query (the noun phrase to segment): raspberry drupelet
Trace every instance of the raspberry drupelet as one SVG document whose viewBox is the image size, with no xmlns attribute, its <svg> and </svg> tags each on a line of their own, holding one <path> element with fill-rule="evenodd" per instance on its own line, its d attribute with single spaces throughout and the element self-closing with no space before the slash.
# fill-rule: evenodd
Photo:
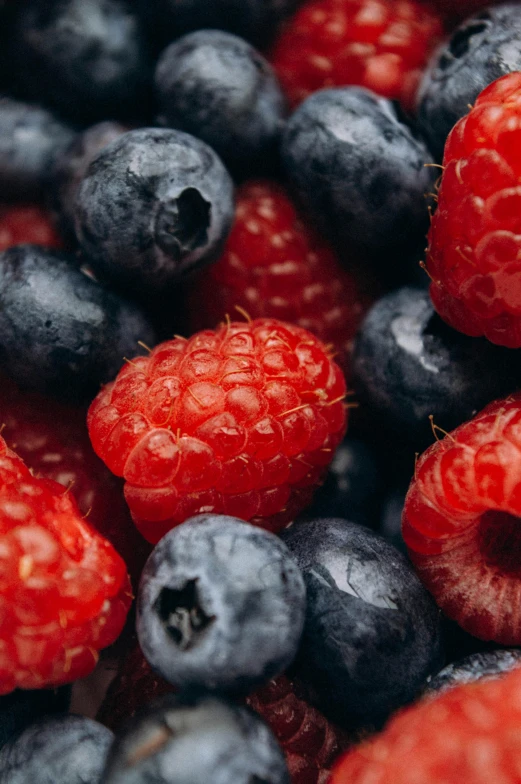
<svg viewBox="0 0 521 784">
<path fill-rule="evenodd" d="M 89 409 L 88 427 L 94 449 L 112 471 L 125 479 L 125 495 L 137 527 L 150 542 L 157 542 L 168 530 L 195 514 L 215 512 L 235 516 L 276 532 L 290 522 L 309 502 L 346 430 L 345 385 L 343 374 L 320 341 L 304 329 L 272 319 L 259 319 L 246 323 L 222 323 L 215 331 L 205 330 L 187 339 L 179 338 L 157 345 L 148 356 L 135 358 L 122 369 L 115 381 L 103 389 Z"/>
<path fill-rule="evenodd" d="M 289 21 L 274 45 L 271 60 L 291 104 L 295 106 L 312 93 L 326 87 L 360 85 L 390 99 L 398 99 L 406 111 L 413 112 L 416 90 L 429 56 L 443 35 L 443 26 L 435 12 L 426 5 L 412 0 L 308 0 Z"/>
<path fill-rule="evenodd" d="M 192 311 L 197 328 L 207 327 L 219 322 L 238 305 L 246 309 L 253 318 L 271 317 L 294 323 L 312 332 L 326 344 L 333 344 L 339 363 L 347 373 L 352 341 L 361 319 L 371 302 L 355 273 L 344 270 L 330 247 L 298 214 L 291 200 L 282 186 L 272 181 L 258 180 L 248 182 L 239 187 L 236 194 L 236 217 L 223 254 L 217 262 L 202 272 L 194 287 Z"/>
<path fill-rule="evenodd" d="M 521 158 L 518 153 L 521 136 L 521 73 L 515 72 L 498 79 L 481 92 L 470 112 L 455 125 L 447 140 L 444 156 L 444 169 L 438 196 L 438 206 L 431 223 L 427 256 L 427 269 L 432 280 L 430 291 L 435 308 L 444 320 L 453 327 L 470 336 L 484 336 L 494 343 L 512 348 L 521 347 Z"/>
<path fill-rule="evenodd" d="M 48 211 L 37 205 L 16 205 L 12 206 L 0 205 L 0 251 L 19 244 L 35 244 L 47 247 L 62 248 L 64 243 L 56 230 Z"/>
<path fill-rule="evenodd" d="M 414 477 L 407 495 L 403 515 L 403 537 L 420 578 L 445 613 L 474 636 L 507 645 L 521 645 L 521 399 L 521 392 L 508 398 L 492 403 L 474 418 L 431 446 L 418 460 Z"/>
<path fill-rule="evenodd" d="M 45 479 L 35 479 L 21 459 L 0 439 L 0 605 L 1 611 L 0 640 L 0 695 L 18 688 L 30 689 L 59 686 L 87 675 L 95 666 L 99 651 L 113 642 L 122 630 L 131 601 L 130 584 L 123 561 L 108 542 L 86 524 L 70 494 L 59 483 Z"/>
</svg>

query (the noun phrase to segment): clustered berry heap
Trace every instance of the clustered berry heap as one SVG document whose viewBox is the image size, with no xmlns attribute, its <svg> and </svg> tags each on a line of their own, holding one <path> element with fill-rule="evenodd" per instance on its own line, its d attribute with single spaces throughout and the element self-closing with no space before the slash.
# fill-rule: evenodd
<svg viewBox="0 0 521 784">
<path fill-rule="evenodd" d="M 10 784 L 254 784 L 520 784 L 521 676 L 521 167 L 521 1 L 448 0 L 134 0 L 0 0 L 0 781 Z"/>
</svg>

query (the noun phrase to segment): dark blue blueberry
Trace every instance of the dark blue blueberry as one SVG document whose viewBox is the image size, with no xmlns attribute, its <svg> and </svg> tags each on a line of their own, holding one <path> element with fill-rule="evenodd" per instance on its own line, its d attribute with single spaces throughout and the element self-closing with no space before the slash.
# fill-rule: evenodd
<svg viewBox="0 0 521 784">
<path fill-rule="evenodd" d="M 228 691 L 244 691 L 266 681 L 286 668 L 296 655 L 304 621 L 305 591 L 301 574 L 286 546 L 274 535 L 235 518 L 221 515 L 198 515 L 169 532 L 154 549 L 143 571 L 137 604 L 137 633 L 142 650 L 152 667 L 175 686 L 195 686 Z"/>
<path fill-rule="evenodd" d="M 91 162 L 105 146 L 128 130 L 120 124 L 112 121 L 104 121 L 93 126 L 78 134 L 63 152 L 57 158 L 51 174 L 49 193 L 52 208 L 55 212 L 62 232 L 72 243 L 75 239 L 74 220 L 74 204 L 77 190 Z"/>
<path fill-rule="evenodd" d="M 434 424 L 448 431 L 470 418 L 490 401 L 514 390 L 515 354 L 510 350 L 494 346 L 485 340 L 465 336 L 448 327 L 435 313 L 427 292 L 421 289 L 403 288 L 384 296 L 369 311 L 355 340 L 352 367 L 352 382 L 361 405 L 372 412 L 373 427 L 384 427 L 400 436 L 401 442 L 410 444 L 419 452 L 434 441 L 429 415 L 433 416 Z"/>
<path fill-rule="evenodd" d="M 31 725 L 22 734 L 5 745 L 0 751 L 0 784 L 99 784 L 109 748 L 113 740 L 113 733 L 101 724 L 84 717 L 69 715 L 46 719 Z"/>
<path fill-rule="evenodd" d="M 27 0 L 20 4 L 9 29 L 9 58 L 14 80 L 14 89 L 31 100 L 41 101 L 71 120 L 88 123 L 107 118 L 113 119 L 146 117 L 151 89 L 151 71 L 146 46 L 138 20 L 124 0 Z"/>
<path fill-rule="evenodd" d="M 155 44 L 160 47 L 189 32 L 205 29 L 216 29 L 228 31 L 256 44 L 262 44 L 274 37 L 281 21 L 296 8 L 301 0 L 153 0 L 138 0 L 138 6 L 151 37 Z"/>
<path fill-rule="evenodd" d="M 493 81 L 509 72 L 521 70 L 521 17 L 518 3 L 508 3 L 486 9 L 465 21 L 452 35 L 446 44 L 440 48 L 425 74 L 419 90 L 417 119 L 419 127 L 437 160 L 441 161 L 446 138 L 456 122 L 466 114 L 480 92 Z"/>
<path fill-rule="evenodd" d="M 475 653 L 459 661 L 449 664 L 435 676 L 428 678 L 426 693 L 438 693 L 458 685 L 475 682 L 485 678 L 491 678 L 498 677 L 521 665 L 521 649 L 496 649 L 483 652 Z"/>
<path fill-rule="evenodd" d="M 32 201 L 40 199 L 47 184 L 50 170 L 56 158 L 71 142 L 74 137 L 73 130 L 64 125 L 45 109 L 5 97 L 0 97 L 0 192 L 2 201 L 21 199 Z"/>
<path fill-rule="evenodd" d="M 218 156 L 203 142 L 178 130 L 147 128 L 127 132 L 104 148 L 91 163 L 77 193 L 75 209 L 77 238 L 89 257 L 96 272 L 127 287 L 142 290 L 143 286 L 158 290 L 195 268 L 213 261 L 222 249 L 233 220 L 233 183 Z"/>
<path fill-rule="evenodd" d="M 426 195 L 431 189 L 437 170 L 425 165 L 431 158 L 424 144 L 415 138 L 410 129 L 399 121 L 392 103 L 362 88 L 350 87 L 319 91 L 305 100 L 289 119 L 283 136 L 282 162 L 295 194 L 340 251 L 351 253 L 355 248 L 371 255 L 383 267 L 389 264 L 389 255 L 424 246 L 424 237 L 429 222 Z"/>
<path fill-rule="evenodd" d="M 382 505 L 382 509 L 378 531 L 382 535 L 394 546 L 405 554 L 407 551 L 401 532 L 402 515 L 407 489 L 406 487 L 393 489 L 385 498 Z"/>
<path fill-rule="evenodd" d="M 243 177 L 253 171 L 266 172 L 275 162 L 279 137 L 286 112 L 286 103 L 275 73 L 265 58 L 243 39 L 229 33 L 215 30 L 201 30 L 185 36 L 167 47 L 159 60 L 155 76 L 156 91 L 160 114 L 160 124 L 188 132 L 208 143 L 238 176 Z"/>
<path fill-rule="evenodd" d="M 153 345 L 155 336 L 140 309 L 134 304 L 104 288 L 76 266 L 74 257 L 38 246 L 22 245 L 7 250 L 0 255 L 0 361 L 3 371 L 24 387 L 59 396 L 90 397 L 98 391 L 100 384 L 113 379 L 123 364 L 124 357 L 132 357 L 141 352 L 138 340 Z"/>
<path fill-rule="evenodd" d="M 57 689 L 25 690 L 17 690 L 0 698 L 0 747 L 4 745 L 9 739 L 18 734 L 40 717 L 56 713 L 66 712 L 70 706 L 71 686 L 64 686 Z"/>
<path fill-rule="evenodd" d="M 270 730 L 256 714 L 246 708 L 210 695 L 181 694 L 169 695 L 153 704 L 141 715 L 132 720 L 125 732 L 118 736 L 110 752 L 101 784 L 211 784 L 291 784 L 283 754 Z"/>
<path fill-rule="evenodd" d="M 307 594 L 307 611 L 303 637 L 294 671 L 310 689 L 310 698 L 329 717 L 346 726 L 379 726 L 395 710 L 413 699 L 429 674 L 438 670 L 441 664 L 440 615 L 431 597 L 423 587 L 407 559 L 389 543 L 369 529 L 341 519 L 317 519 L 297 523 L 282 533 L 282 538 L 295 558 L 304 576 Z"/>
<path fill-rule="evenodd" d="M 342 517 L 358 523 L 374 527 L 377 520 L 381 493 L 381 483 L 380 470 L 376 456 L 371 447 L 362 441 L 349 437 L 337 448 L 323 485 L 315 494 L 312 504 L 305 511 L 305 518 L 320 517 Z"/>
</svg>

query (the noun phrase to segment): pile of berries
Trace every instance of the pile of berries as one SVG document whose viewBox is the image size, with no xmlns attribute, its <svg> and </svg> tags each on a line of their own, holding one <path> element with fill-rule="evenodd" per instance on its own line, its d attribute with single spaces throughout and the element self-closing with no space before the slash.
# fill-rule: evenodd
<svg viewBox="0 0 521 784">
<path fill-rule="evenodd" d="M 0 0 L 0 781 L 6 784 L 254 784 L 520 784 L 517 729 L 521 716 L 521 171 L 521 2 L 421 0 L 88 0 Z"/>
</svg>

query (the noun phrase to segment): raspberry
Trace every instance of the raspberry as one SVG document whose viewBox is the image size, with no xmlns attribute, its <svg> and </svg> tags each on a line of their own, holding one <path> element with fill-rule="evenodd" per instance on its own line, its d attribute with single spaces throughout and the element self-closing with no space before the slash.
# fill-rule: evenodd
<svg viewBox="0 0 521 784">
<path fill-rule="evenodd" d="M 21 206 L 0 207 L 0 252 L 19 244 L 33 244 L 58 248 L 63 247 L 63 242 L 55 229 L 48 212 L 44 209 L 36 205 L 25 205 Z"/>
<path fill-rule="evenodd" d="M 518 150 L 521 133 L 521 73 L 515 71 L 497 80 L 481 92 L 472 110 L 455 125 L 447 140 L 444 157 L 444 170 L 438 196 L 438 207 L 431 224 L 427 257 L 427 268 L 432 280 L 430 291 L 435 308 L 448 324 L 470 336 L 485 336 L 494 343 L 512 348 L 521 347 L 521 288 L 519 284 L 521 265 L 521 161 Z"/>
<path fill-rule="evenodd" d="M 457 687 L 433 699 L 425 700 L 394 717 L 381 735 L 349 752 L 336 766 L 331 784 L 440 784 L 488 784 L 494 782 L 505 784 L 517 784 L 521 779 L 521 770 L 519 752 L 519 727 L 521 720 L 521 672 L 517 670 L 497 680 L 489 680 Z"/>
<path fill-rule="evenodd" d="M 86 413 L 84 407 L 64 404 L 38 394 L 21 392 L 10 379 L 0 377 L 0 423 L 2 427 L 2 435 L 8 446 L 16 452 L 36 476 L 54 480 L 70 490 L 78 505 L 80 512 L 96 530 L 109 540 L 123 558 L 136 586 L 143 566 L 150 552 L 150 548 L 133 526 L 124 497 L 122 482 L 112 474 L 95 454 L 90 443 L 85 421 Z"/>
<path fill-rule="evenodd" d="M 521 541 L 518 518 L 521 514 L 521 392 L 506 399 L 490 404 L 479 414 L 430 447 L 418 461 L 414 478 L 407 495 L 403 517 L 403 536 L 421 580 L 447 615 L 476 637 L 505 644 L 521 645 Z"/>
<path fill-rule="evenodd" d="M 18 687 L 27 689 L 57 686 L 83 677 L 93 669 L 98 657 L 97 651 L 112 643 L 122 630 L 131 600 L 130 587 L 124 563 L 109 543 L 83 521 L 73 497 L 53 480 L 35 479 L 23 462 L 0 438 L 0 589 L 1 620 L 0 643 L 0 694 L 5 694 Z"/>
<path fill-rule="evenodd" d="M 212 326 L 220 321 L 237 306 L 245 308 L 252 317 L 278 318 L 298 325 L 311 331 L 326 344 L 333 344 L 340 365 L 346 372 L 353 337 L 363 315 L 370 303 L 354 276 L 341 268 L 331 248 L 307 225 L 302 222 L 284 189 L 276 183 L 267 181 L 253 181 L 241 185 L 236 194 L 236 217 L 223 254 L 217 263 L 205 270 L 194 288 L 192 312 L 196 314 L 198 328 Z"/>
<path fill-rule="evenodd" d="M 346 391 L 344 376 L 319 340 L 304 329 L 272 319 L 258 319 L 248 323 L 228 323 L 196 334 L 189 339 L 179 338 L 159 344 L 147 357 L 138 357 L 121 370 L 116 380 L 104 388 L 89 409 L 88 426 L 94 450 L 115 474 L 124 477 L 126 498 L 136 525 L 148 540 L 155 543 L 170 529 L 194 514 L 215 512 L 235 516 L 276 532 L 291 521 L 309 502 L 345 432 L 346 412 L 343 400 Z"/>
<path fill-rule="evenodd" d="M 291 104 L 295 106 L 312 93 L 325 87 L 355 85 L 363 86 L 389 99 L 398 99 L 406 110 L 412 112 L 418 83 L 430 53 L 441 38 L 443 31 L 441 22 L 430 8 L 414 0 L 308 0 L 290 21 L 277 40 L 271 59 Z"/>
</svg>

